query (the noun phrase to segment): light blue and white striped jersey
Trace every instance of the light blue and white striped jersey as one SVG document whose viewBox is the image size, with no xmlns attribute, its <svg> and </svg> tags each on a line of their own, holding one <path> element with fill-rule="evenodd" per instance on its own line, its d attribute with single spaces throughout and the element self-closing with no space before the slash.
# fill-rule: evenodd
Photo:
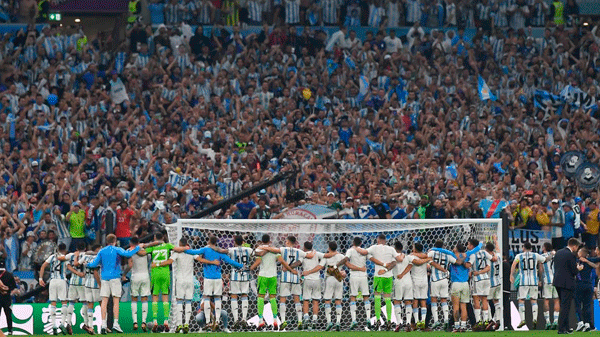
<svg viewBox="0 0 600 337">
<path fill-rule="evenodd" d="M 475 272 L 476 271 L 480 271 L 484 269 L 491 264 L 492 255 L 485 251 L 480 251 L 470 256 L 469 261 L 471 264 L 471 270 Z M 489 279 L 489 273 L 484 273 L 473 277 L 474 281 L 476 282 Z"/>
<path fill-rule="evenodd" d="M 248 247 L 235 247 L 233 248 L 229 248 L 229 252 L 228 254 L 231 259 L 246 266 L 249 266 L 252 259 L 253 254 L 253 250 Z M 236 269 L 232 267 L 230 281 L 250 281 L 250 273 L 247 271 L 243 272 Z"/>
<path fill-rule="evenodd" d="M 90 268 L 86 266 L 85 271 L 84 284 L 86 288 L 94 289 L 98 289 L 100 287 L 99 286 L 94 275 L 94 271 L 99 269 L 97 268 Z M 80 255 L 80 258 L 79 263 L 84 264 L 88 264 L 92 262 L 96 258 L 96 254 L 82 254 L 84 255 Z"/>
<path fill-rule="evenodd" d="M 248 11 L 249 19 L 255 22 L 262 22 L 262 11 L 263 7 L 260 1 L 254 0 L 252 0 L 248 2 Z"/>
<path fill-rule="evenodd" d="M 53 279 L 59 279 L 66 280 L 66 272 L 67 270 L 66 265 L 66 261 L 61 261 L 57 258 L 64 255 L 57 253 L 56 254 L 52 254 L 45 262 L 49 264 L 50 268 L 50 278 Z"/>
<path fill-rule="evenodd" d="M 543 263 L 543 273 L 544 277 L 543 281 L 545 285 L 552 285 L 553 283 L 554 271 L 554 256 L 549 252 L 542 254 L 542 255 L 545 259 L 549 256 L 553 257 L 549 260 Z"/>
<path fill-rule="evenodd" d="M 495 262 L 491 261 L 491 268 L 489 273 L 490 281 L 490 285 L 491 287 L 495 287 L 501 285 L 500 272 L 501 267 L 502 269 L 502 258 L 499 253 L 494 253 L 497 259 L 497 261 Z"/>
<path fill-rule="evenodd" d="M 71 253 L 66 255 L 68 263 L 73 268 L 79 272 L 84 272 L 84 266 L 80 264 L 79 263 L 76 267 L 75 264 L 76 260 L 78 257 L 75 253 Z M 71 285 L 78 286 L 83 286 L 84 284 L 84 278 L 80 277 L 72 272 L 69 284 Z M 79 254 L 79 258 L 80 256 L 85 253 L 83 253 Z"/>
<path fill-rule="evenodd" d="M 339 20 L 339 14 L 340 0 L 322 0 L 321 4 L 323 15 L 323 19 L 324 23 L 328 24 L 337 25 Z"/>
<path fill-rule="evenodd" d="M 300 0 L 286 0 L 285 3 L 285 23 L 288 24 L 296 24 L 300 23 Z"/>
<path fill-rule="evenodd" d="M 280 248 L 281 255 L 284 261 L 290 265 L 291 265 L 297 261 L 303 261 L 304 257 L 307 256 L 305 252 L 295 248 L 287 247 Z M 300 283 L 300 275 L 295 275 L 288 271 L 282 271 L 280 279 L 280 283 Z"/>
<path fill-rule="evenodd" d="M 521 275 L 520 286 L 538 286 L 538 275 L 537 268 L 538 262 L 544 262 L 545 258 L 541 255 L 536 253 L 530 252 L 519 253 L 515 258 L 515 262 L 517 260 Z"/>
<path fill-rule="evenodd" d="M 437 251 L 430 251 L 427 256 L 432 258 L 432 262 L 434 262 L 438 264 L 448 271 L 450 264 L 454 264 L 456 262 L 456 258 L 450 255 L 443 252 Z M 436 282 L 445 279 L 449 279 L 449 272 L 445 272 L 445 273 L 441 271 L 436 268 L 432 267 L 431 270 L 431 279 L 430 277 L 431 282 Z"/>
</svg>

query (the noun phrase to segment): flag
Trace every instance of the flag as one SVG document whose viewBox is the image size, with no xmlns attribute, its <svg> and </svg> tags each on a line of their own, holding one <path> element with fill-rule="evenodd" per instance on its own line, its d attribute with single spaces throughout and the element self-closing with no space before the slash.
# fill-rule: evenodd
<svg viewBox="0 0 600 337">
<path fill-rule="evenodd" d="M 382 151 L 382 147 L 381 143 L 376 142 L 372 141 L 367 137 L 365 139 L 371 150 L 377 152 Z"/>
<path fill-rule="evenodd" d="M 368 92 L 369 88 L 369 83 L 367 79 L 364 75 L 360 75 L 359 80 L 359 87 L 360 85 L 359 93 L 357 97 L 357 99 L 360 103 L 364 99 Z"/>
<path fill-rule="evenodd" d="M 350 69 L 354 70 L 356 69 L 356 65 L 354 61 L 351 59 L 349 55 L 346 55 L 344 60 L 346 64 Z"/>
<path fill-rule="evenodd" d="M 481 76 L 478 76 L 478 89 L 479 95 L 481 100 L 489 100 L 496 101 L 497 97 L 492 93 L 489 87 Z"/>
<path fill-rule="evenodd" d="M 563 106 L 564 106 L 564 101 L 562 97 L 558 95 L 553 95 L 546 91 L 542 90 L 536 90 L 534 93 L 534 107 L 539 109 L 543 111 L 548 115 L 550 111 L 550 108 L 554 108 L 557 115 L 561 115 Z"/>
<path fill-rule="evenodd" d="M 584 110 L 597 109 L 595 97 L 591 96 L 584 92 L 581 89 L 568 85 L 563 88 L 560 94 L 561 98 L 575 108 L 583 108 Z"/>
<path fill-rule="evenodd" d="M 334 71 L 338 68 L 338 64 L 332 59 L 327 59 L 327 67 L 329 76 L 331 76 Z"/>
</svg>

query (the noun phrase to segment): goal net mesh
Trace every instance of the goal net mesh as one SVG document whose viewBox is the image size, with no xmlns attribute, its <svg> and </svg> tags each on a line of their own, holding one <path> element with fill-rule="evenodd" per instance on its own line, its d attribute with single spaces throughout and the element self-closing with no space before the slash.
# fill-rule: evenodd
<svg viewBox="0 0 600 337">
<path fill-rule="evenodd" d="M 263 234 L 269 234 L 274 247 L 284 247 L 287 236 L 295 236 L 297 240 L 297 248 L 302 250 L 305 241 L 310 241 L 316 251 L 327 253 L 329 241 L 337 242 L 339 253 L 344 254 L 352 245 L 353 237 L 361 237 L 363 242 L 362 247 L 367 248 L 375 244 L 378 234 L 385 234 L 388 244 L 392 245 L 398 240 L 404 245 L 404 253 L 409 254 L 413 243 L 422 243 L 425 252 L 434 247 L 434 243 L 438 240 L 444 241 L 444 247 L 451 250 L 458 243 L 466 244 L 468 239 L 473 238 L 483 242 L 495 242 L 498 246 L 499 221 L 475 219 L 437 221 L 429 220 L 297 220 L 242 220 L 188 219 L 179 221 L 175 224 L 167 226 L 168 240 L 177 246 L 180 238 L 185 237 L 192 249 L 197 249 L 207 245 L 210 236 L 217 236 L 218 246 L 224 249 L 234 248 L 234 236 L 243 236 L 246 245 L 254 250 L 259 244 Z M 257 301 L 257 277 L 255 272 L 251 272 L 247 321 L 251 327 L 258 323 Z M 228 315 L 230 328 L 234 324 L 231 310 L 230 279 L 231 266 L 222 264 L 223 288 L 222 306 Z M 344 281 L 341 328 L 346 330 L 351 323 L 349 292 L 349 278 L 345 277 Z M 288 297 L 286 303 L 286 317 L 280 319 L 288 322 L 288 330 L 297 328 L 297 317 L 293 297 Z M 367 260 L 367 269 L 371 303 L 373 303 L 373 288 L 374 264 Z M 326 323 L 325 311 L 321 300 L 317 324 L 317 330 L 325 329 Z M 268 324 L 272 324 L 272 313 L 268 299 L 265 300 L 264 319 Z M 194 275 L 199 284 L 203 284 L 202 265 L 195 262 Z M 363 329 L 366 319 L 364 311 L 360 306 L 357 311 L 357 320 L 360 324 L 358 329 Z M 199 331 L 200 325 L 192 317 L 190 327 L 190 331 Z M 175 310 L 171 310 L 170 325 L 175 323 Z M 322 290 L 325 290 L 324 270 L 321 273 Z M 194 303 L 194 317 L 200 304 Z M 382 302 L 382 319 L 386 311 Z M 375 314 L 373 309 L 370 318 L 373 322 Z M 247 261 L 248 268 L 255 260 Z M 335 323 L 335 310 L 333 310 L 332 317 Z M 432 319 L 428 309 L 428 320 Z M 278 275 L 282 267 L 278 266 Z M 312 318 L 312 309 L 308 311 Z M 172 284 L 176 287 L 177 279 Z M 394 314 L 391 321 L 395 322 Z M 173 297 L 173 307 L 176 302 Z M 343 267 L 347 274 L 348 270 Z M 279 296 L 277 302 L 279 306 Z"/>
</svg>

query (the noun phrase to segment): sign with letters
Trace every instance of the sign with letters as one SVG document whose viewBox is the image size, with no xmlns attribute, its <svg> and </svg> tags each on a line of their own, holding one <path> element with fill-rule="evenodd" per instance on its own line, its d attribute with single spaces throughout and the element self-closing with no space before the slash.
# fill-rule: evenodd
<svg viewBox="0 0 600 337">
<path fill-rule="evenodd" d="M 542 254 L 542 247 L 545 242 L 551 242 L 551 231 L 536 230 L 516 229 L 512 229 L 508 231 L 509 241 L 509 245 L 510 249 L 509 253 L 512 258 L 523 251 L 523 244 L 527 241 L 531 243 L 532 247 L 532 251 L 538 253 Z"/>
</svg>

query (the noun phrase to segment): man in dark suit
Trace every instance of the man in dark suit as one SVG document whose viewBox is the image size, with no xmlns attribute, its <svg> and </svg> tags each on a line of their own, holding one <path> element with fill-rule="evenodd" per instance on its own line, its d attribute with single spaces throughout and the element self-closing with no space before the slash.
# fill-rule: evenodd
<svg viewBox="0 0 600 337">
<path fill-rule="evenodd" d="M 575 287 L 575 277 L 578 272 L 575 255 L 580 244 L 578 240 L 572 237 L 568 242 L 567 247 L 559 250 L 554 257 L 554 286 L 556 287 L 560 300 L 560 310 L 558 326 L 558 334 L 566 334 L 573 333 L 569 326 L 569 316 L 571 308 L 571 304 Z"/>
</svg>

